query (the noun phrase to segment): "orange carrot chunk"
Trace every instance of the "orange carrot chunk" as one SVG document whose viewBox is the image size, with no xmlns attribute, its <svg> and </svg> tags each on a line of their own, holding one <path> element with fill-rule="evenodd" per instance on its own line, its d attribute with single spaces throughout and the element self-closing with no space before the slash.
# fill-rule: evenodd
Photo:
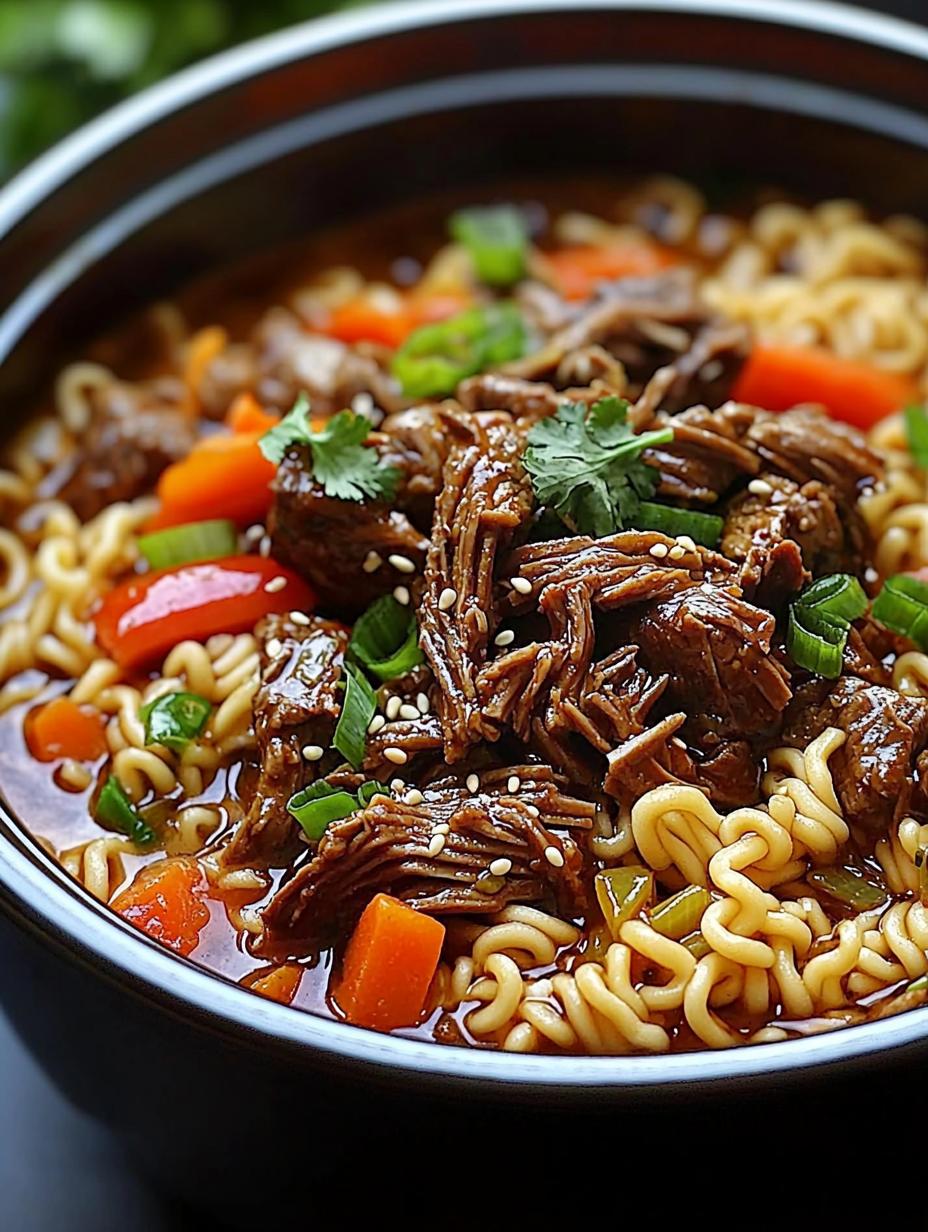
<svg viewBox="0 0 928 1232">
<path fill-rule="evenodd" d="M 265 411 L 252 392 L 242 392 L 235 397 L 225 417 L 225 423 L 233 433 L 264 433 L 279 423 L 279 416 Z"/>
<path fill-rule="evenodd" d="M 215 434 L 198 443 L 186 458 L 168 467 L 162 474 L 157 486 L 157 494 L 161 501 L 161 510 L 149 521 L 147 529 L 153 530 L 205 520 L 230 519 L 239 527 L 262 521 L 270 508 L 272 497 L 270 486 L 277 468 L 261 453 L 258 442 L 267 427 L 257 430 Z"/>
<path fill-rule="evenodd" d="M 375 896 L 364 911 L 346 949 L 341 979 L 335 998 L 348 1020 L 354 1024 L 384 1031 L 415 1024 L 421 1015 L 429 988 L 437 967 L 446 930 L 440 922 L 381 892 Z"/>
<path fill-rule="evenodd" d="M 786 410 L 800 403 L 821 403 L 833 417 L 867 430 L 881 419 L 919 398 L 917 388 L 910 378 L 878 369 L 870 365 L 838 356 L 822 348 L 778 346 L 763 344 L 754 346 L 735 384 L 733 396 L 736 400 L 774 411 Z"/>
<path fill-rule="evenodd" d="M 94 761 L 103 755 L 107 749 L 102 716 L 96 712 L 79 706 L 68 698 L 59 697 L 45 705 L 32 717 L 28 726 L 28 742 L 33 755 L 40 761 L 52 761 L 62 757 L 81 761 Z"/>
<path fill-rule="evenodd" d="M 641 240 L 600 246 L 579 245 L 544 254 L 544 259 L 561 293 L 569 300 L 579 300 L 592 296 L 598 282 L 627 277 L 651 276 L 680 262 L 681 258 L 674 252 L 654 242 Z"/>
<path fill-rule="evenodd" d="M 200 933 L 209 920 L 210 912 L 206 902 L 207 884 L 203 873 L 195 858 L 181 857 L 161 860 L 141 870 L 132 883 L 113 900 L 111 907 L 136 928 L 180 955 L 189 955 L 197 946 Z"/>
</svg>

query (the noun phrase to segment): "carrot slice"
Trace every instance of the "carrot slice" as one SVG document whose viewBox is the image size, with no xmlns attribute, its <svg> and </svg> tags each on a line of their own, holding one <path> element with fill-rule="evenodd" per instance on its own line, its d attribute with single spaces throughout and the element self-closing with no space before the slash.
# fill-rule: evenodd
<svg viewBox="0 0 928 1232">
<path fill-rule="evenodd" d="M 822 403 L 833 417 L 867 430 L 881 419 L 919 398 L 917 388 L 912 380 L 901 375 L 880 370 L 870 365 L 838 356 L 822 348 L 763 345 L 754 346 L 734 386 L 734 399 L 774 411 L 783 411 L 803 402 Z"/>
<path fill-rule="evenodd" d="M 266 428 L 256 431 L 216 434 L 198 443 L 186 458 L 168 467 L 162 474 L 157 486 L 157 494 L 161 501 L 161 510 L 149 521 L 147 529 L 154 530 L 187 523 L 222 518 L 231 520 L 241 527 L 263 520 L 271 506 L 272 494 L 270 488 L 276 468 L 261 452 L 258 443 Z"/>
<path fill-rule="evenodd" d="M 333 311 L 325 324 L 323 332 L 348 344 L 364 341 L 377 342 L 392 348 L 398 347 L 414 327 L 413 320 L 404 305 L 387 308 L 381 307 L 369 298 L 359 296 Z"/>
<path fill-rule="evenodd" d="M 103 755 L 107 748 L 104 732 L 104 720 L 99 713 L 79 706 L 66 697 L 59 697 L 46 704 L 32 716 L 28 725 L 28 742 L 33 755 L 40 761 L 51 761 L 61 758 L 70 758 L 80 761 L 94 761 Z"/>
<path fill-rule="evenodd" d="M 264 433 L 279 423 L 279 416 L 265 411 L 253 394 L 247 391 L 238 394 L 232 403 L 225 417 L 225 422 L 233 433 Z"/>
<path fill-rule="evenodd" d="M 414 1024 L 421 1015 L 430 984 L 435 974 L 446 931 L 440 922 L 381 892 L 373 898 L 363 913 L 346 949 L 340 983 L 336 993 L 336 1000 L 349 1022 L 383 1031 Z"/>
<path fill-rule="evenodd" d="M 176 953 L 187 956 L 197 947 L 200 933 L 209 920 L 210 912 L 206 903 L 207 883 L 201 868 L 194 858 L 181 857 L 161 860 L 141 870 L 132 883 L 112 901 L 112 909 L 141 931 Z"/>
<path fill-rule="evenodd" d="M 602 246 L 580 245 L 543 254 L 544 260 L 564 297 L 570 300 L 584 299 L 592 295 L 598 282 L 625 277 L 654 275 L 664 269 L 680 263 L 681 257 L 671 250 L 647 240 Z"/>
<path fill-rule="evenodd" d="M 281 1004 L 290 1005 L 296 994 L 303 975 L 303 968 L 293 962 L 270 969 L 247 981 L 246 986 L 264 996 Z"/>
</svg>

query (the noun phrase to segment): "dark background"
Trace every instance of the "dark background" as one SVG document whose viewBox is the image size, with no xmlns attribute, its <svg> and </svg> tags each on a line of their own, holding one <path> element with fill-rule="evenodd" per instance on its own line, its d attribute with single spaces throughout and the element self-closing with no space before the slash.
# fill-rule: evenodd
<svg viewBox="0 0 928 1232">
<path fill-rule="evenodd" d="M 70 1107 L 47 1082 L 0 1014 L 0 1229 L 11 1232 L 175 1232 L 195 1225 L 199 1232 L 217 1232 L 200 1217 L 195 1217 L 158 1196 L 133 1170 L 118 1145 L 105 1131 Z M 927 0 L 887 0 L 858 6 L 928 22 Z M 322 1214 L 328 1203 L 307 1178 L 306 1224 L 331 1222 L 333 1214 Z M 779 1209 L 785 1218 L 790 1207 L 780 1205 L 791 1185 L 769 1187 L 773 1177 L 742 1177 L 743 1182 L 760 1182 L 767 1191 L 764 1209 Z M 637 1206 L 636 1222 L 653 1218 L 626 1189 L 624 1197 L 615 1189 L 613 1215 L 618 1224 Z M 800 1135 L 806 1142 L 793 1164 L 800 1173 L 815 1166 L 814 1136 Z M 902 1181 L 913 1211 L 923 1210 L 920 1172 Z M 311 12 L 338 5 L 306 2 L 305 6 L 280 5 L 291 21 L 295 11 Z M 856 1202 L 848 1209 L 835 1189 L 833 1215 L 861 1208 Z M 482 1222 L 491 1214 L 481 1201 L 473 1211 L 473 1221 Z M 669 1142 L 685 1153 L 686 1145 L 668 1125 Z M 611 1168 L 599 1180 L 607 1186 L 621 1179 Z M 398 1208 L 391 1203 L 381 1214 L 387 1221 L 397 1217 Z M 505 1182 L 505 1159 L 497 1160 L 497 1182 Z M 692 1212 L 708 1214 L 709 1192 Z M 0 108 L 0 152 L 4 146 L 4 114 Z M 741 1192 L 739 1183 L 732 1178 L 728 1199 Z M 22 5 L 39 10 L 43 0 L 22 0 Z M 3 6 L 0 2 L 0 44 L 4 41 Z M 439 1224 L 451 1227 L 447 1205 Z M 4 46 L 0 45 L 0 87 L 2 80 Z M 536 1176 L 532 1185 L 545 1186 L 545 1176 Z M 547 1227 L 553 1220 L 556 1208 L 550 1206 Z M 756 1163 L 762 1167 L 764 1151 L 760 1149 Z M 894 1171 L 892 1162 L 884 1158 L 884 1164 Z M 831 1186 L 840 1180 L 836 1177 L 825 1183 Z M 853 1151 L 845 1161 L 851 1166 Z M 234 1136 L 236 1127 L 225 1127 Z M 224 42 L 236 41 L 232 34 Z"/>
</svg>

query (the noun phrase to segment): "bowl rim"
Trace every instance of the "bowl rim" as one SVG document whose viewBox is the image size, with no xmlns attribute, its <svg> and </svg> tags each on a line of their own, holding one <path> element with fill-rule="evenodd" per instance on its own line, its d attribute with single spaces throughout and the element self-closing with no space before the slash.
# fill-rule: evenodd
<svg viewBox="0 0 928 1232">
<path fill-rule="evenodd" d="M 617 1091 L 726 1085 L 751 1079 L 793 1076 L 811 1067 L 842 1066 L 915 1045 L 928 1036 L 928 1007 L 853 1028 L 775 1043 L 668 1055 L 612 1057 L 541 1056 L 437 1045 L 430 1041 L 380 1034 L 269 1001 L 187 960 L 179 959 L 114 915 L 65 874 L 24 827 L 0 807 L 0 887 L 7 914 L 120 988 L 262 1048 L 285 1048 L 308 1060 L 350 1065 L 396 1078 L 413 1071 L 423 1081 L 488 1089 Z M 409 1 L 312 20 L 218 54 L 169 78 L 121 104 L 72 134 L 19 173 L 0 193 L 0 241 L 43 199 L 108 151 L 167 114 L 259 74 L 339 47 L 420 28 L 524 15 L 608 11 L 715 17 L 790 26 L 872 44 L 928 62 L 928 32 L 903 21 L 824 0 L 565 0 L 447 0 L 440 6 Z"/>
</svg>

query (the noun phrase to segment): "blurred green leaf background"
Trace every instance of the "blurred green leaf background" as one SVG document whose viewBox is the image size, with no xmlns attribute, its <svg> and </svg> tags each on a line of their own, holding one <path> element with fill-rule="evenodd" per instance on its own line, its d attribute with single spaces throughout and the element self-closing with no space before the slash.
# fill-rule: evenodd
<svg viewBox="0 0 928 1232">
<path fill-rule="evenodd" d="M 357 6 L 363 0 L 0 0 L 0 179 L 7 176 L 68 131 L 133 92 L 202 57 L 242 41 L 333 10 Z"/>
</svg>

